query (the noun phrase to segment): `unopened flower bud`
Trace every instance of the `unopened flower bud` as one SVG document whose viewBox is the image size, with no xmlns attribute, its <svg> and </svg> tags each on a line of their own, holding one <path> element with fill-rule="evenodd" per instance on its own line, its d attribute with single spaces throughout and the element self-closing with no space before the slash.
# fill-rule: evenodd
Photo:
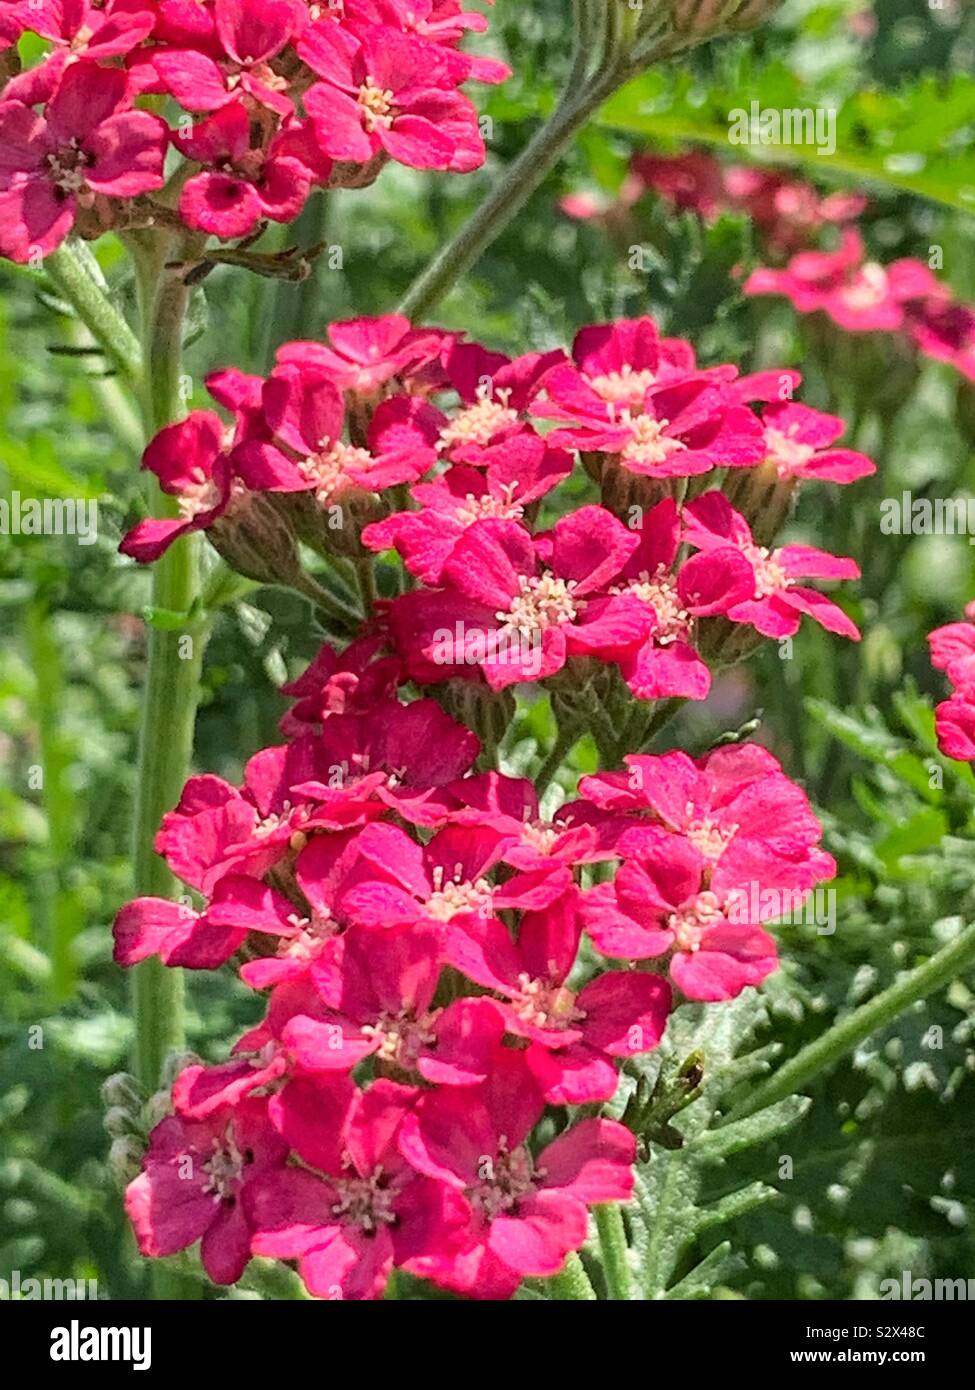
<svg viewBox="0 0 975 1390">
<path fill-rule="evenodd" d="M 135 1077 L 125 1072 L 119 1072 L 107 1077 L 101 1088 L 101 1098 L 106 1107 L 120 1107 L 131 1113 L 136 1113 L 141 1110 L 145 1100 L 145 1093 Z"/>
<path fill-rule="evenodd" d="M 762 546 L 770 545 L 789 518 L 797 501 L 798 485 L 796 478 L 780 478 L 775 461 L 768 460 L 753 468 L 729 469 L 722 488 L 732 506 L 748 520 L 755 544 Z"/>
<path fill-rule="evenodd" d="M 701 39 L 729 32 L 737 32 L 753 28 L 769 17 L 781 5 L 781 0 L 671 0 L 671 11 L 673 27 L 677 33 Z"/>
<path fill-rule="evenodd" d="M 139 1135 L 141 1128 L 140 1120 L 141 1108 L 136 1112 L 120 1106 L 113 1106 L 106 1111 L 102 1122 L 108 1134 L 115 1138 L 124 1137 L 128 1135 Z"/>
<path fill-rule="evenodd" d="M 163 1063 L 161 1077 L 161 1083 L 169 1090 L 178 1075 L 189 1066 L 200 1063 L 200 1059 L 195 1053 L 182 1051 L 175 1051 L 168 1054 Z"/>
<path fill-rule="evenodd" d="M 208 530 L 209 539 L 218 552 L 235 571 L 260 583 L 288 585 L 300 574 L 301 568 L 294 533 L 269 495 L 242 491 L 237 494 L 227 511 Z"/>
<path fill-rule="evenodd" d="M 113 1140 L 108 1154 L 108 1166 L 113 1178 L 119 1187 L 124 1187 L 136 1177 L 141 1169 L 144 1147 L 142 1143 L 133 1136 L 122 1136 Z"/>
</svg>

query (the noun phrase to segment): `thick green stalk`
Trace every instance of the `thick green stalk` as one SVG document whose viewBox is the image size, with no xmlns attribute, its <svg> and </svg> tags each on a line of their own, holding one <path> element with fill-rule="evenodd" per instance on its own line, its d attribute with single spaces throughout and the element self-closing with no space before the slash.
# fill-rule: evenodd
<svg viewBox="0 0 975 1390">
<path fill-rule="evenodd" d="M 634 1295 L 634 1283 L 628 1256 L 628 1248 L 622 1211 L 618 1204 L 601 1204 L 594 1207 L 593 1212 L 598 1235 L 601 1260 L 609 1299 L 613 1301 L 631 1301 Z"/>
<path fill-rule="evenodd" d="M 803 1089 L 819 1074 L 829 1070 L 869 1036 L 888 1025 L 913 1004 L 942 988 L 969 966 L 975 965 L 975 927 L 973 923 L 927 961 L 908 973 L 884 991 L 851 1013 L 799 1052 L 751 1092 L 721 1123 L 726 1123 L 746 1117 L 778 1102 Z"/>
<path fill-rule="evenodd" d="M 204 636 L 200 624 L 188 621 L 184 631 L 148 628 L 148 655 L 140 733 L 133 848 L 134 889 L 137 896 L 172 896 L 176 885 L 163 860 L 154 851 L 153 844 L 162 816 L 176 804 L 190 767 Z M 184 413 L 180 379 L 183 329 L 189 293 L 178 274 L 166 269 L 165 261 L 177 258 L 167 234 L 151 233 L 133 244 L 140 299 L 144 363 L 143 404 L 147 439 Z M 158 1085 L 166 1054 L 184 1046 L 182 973 L 151 959 L 133 969 L 132 992 L 136 1032 L 135 1065 L 140 1080 L 150 1091 Z M 151 607 L 188 614 L 199 591 L 199 537 L 189 535 L 172 546 L 153 566 Z M 172 514 L 172 500 L 157 492 L 162 512 Z"/>
</svg>

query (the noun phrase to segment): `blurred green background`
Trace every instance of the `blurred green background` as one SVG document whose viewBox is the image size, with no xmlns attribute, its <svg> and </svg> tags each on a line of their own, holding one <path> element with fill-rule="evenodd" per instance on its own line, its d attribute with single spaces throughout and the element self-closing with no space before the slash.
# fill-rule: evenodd
<svg viewBox="0 0 975 1390">
<path fill-rule="evenodd" d="M 880 261 L 943 247 L 943 276 L 960 298 L 975 301 L 975 14 L 969 4 L 887 0 L 874 6 L 801 0 L 756 34 L 710 46 L 622 93 L 435 316 L 496 348 L 519 351 L 568 343 L 583 323 L 652 312 L 668 333 L 692 337 L 704 362 L 801 366 L 807 403 L 844 414 L 880 472 L 854 489 L 806 489 L 794 533 L 859 560 L 865 574 L 851 605 L 866 640 L 853 649 L 805 624 L 789 662 L 773 648 L 721 681 L 708 705 L 675 724 L 671 740 L 696 752 L 750 720 L 813 797 L 840 865 L 838 930 L 828 937 L 807 926 L 782 929 L 784 966 L 751 1008 L 748 1046 L 777 1040 L 790 1052 L 948 938 L 975 909 L 975 778 L 937 756 L 931 707 L 945 690 L 928 665 L 925 633 L 957 616 L 975 590 L 975 553 L 965 539 L 881 536 L 878 501 L 896 495 L 966 496 L 975 486 L 975 388 L 945 366 L 906 358 L 884 337 L 849 339 L 798 319 L 784 301 L 744 301 L 738 273 L 763 259 L 752 226 L 730 215 L 707 226 L 648 197 L 634 211 L 647 270 L 631 270 L 626 246 L 558 211 L 559 197 L 578 188 L 613 196 L 634 150 L 675 151 L 692 139 L 716 149 L 730 107 L 837 104 L 841 136 L 835 161 L 810 155 L 801 173 L 824 189 L 855 188 L 871 198 L 861 225 Z M 148 577 L 115 551 L 138 506 L 138 419 L 98 356 L 51 351 L 85 344 L 84 329 L 58 312 L 36 275 L 0 264 L 0 494 L 98 499 L 99 539 L 86 548 L 67 538 L 0 537 L 0 1277 L 97 1277 L 102 1296 L 139 1297 L 146 1291 L 108 1171 L 99 1086 L 125 1063 L 130 1039 L 125 980 L 111 962 L 110 920 L 130 892 L 128 851 Z M 962 1277 L 975 1272 L 975 995 L 962 984 L 903 1018 L 817 1086 L 812 1114 L 794 1131 L 709 1177 L 718 1193 L 759 1176 L 778 1184 L 782 1197 L 723 1226 L 737 1253 L 721 1291 L 758 1298 L 872 1297 L 885 1276 Z M 457 228 L 552 105 L 569 50 L 564 0 L 498 1 L 485 47 L 512 62 L 514 78 L 477 96 L 490 121 L 487 168 L 465 179 L 420 176 L 394 165 L 370 191 L 317 198 L 294 227 L 267 233 L 267 246 L 323 241 L 342 250 L 298 287 L 219 268 L 201 288 L 187 360 L 198 404 L 206 370 L 229 363 L 264 372 L 282 340 L 320 336 L 330 320 L 388 311 L 439 245 Z M 259 589 L 220 614 L 208 649 L 196 744 L 196 766 L 234 779 L 253 750 L 277 739 L 278 685 L 318 648 L 306 603 L 277 590 Z M 189 1027 L 193 1048 L 216 1060 L 230 1036 L 255 1018 L 257 1001 L 226 973 L 190 981 Z M 97 250 L 120 305 L 132 299 L 122 249 L 107 239 Z M 546 736 L 546 710 L 538 705 L 525 715 L 526 735 Z M 779 1182 L 782 1154 L 792 1157 L 792 1175 Z M 720 1238 L 701 1234 L 695 1260 Z M 580 745 L 578 767 L 592 766 L 592 750 Z"/>
</svg>

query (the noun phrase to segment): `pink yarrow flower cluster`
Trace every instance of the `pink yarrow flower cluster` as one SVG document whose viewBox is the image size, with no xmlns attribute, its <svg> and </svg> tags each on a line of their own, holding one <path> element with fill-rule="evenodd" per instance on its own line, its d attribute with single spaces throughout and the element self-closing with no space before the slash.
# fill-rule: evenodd
<svg viewBox="0 0 975 1390">
<path fill-rule="evenodd" d="M 843 192 L 820 195 L 811 183 L 755 166 L 722 163 L 703 150 L 690 150 L 676 155 L 635 154 L 613 204 L 578 191 L 563 198 L 560 207 L 570 217 L 612 226 L 624 219 L 649 190 L 679 211 L 692 211 L 708 223 L 725 211 L 744 213 L 754 222 L 769 250 L 778 254 L 795 251 L 809 244 L 819 231 L 831 225 L 842 226 L 856 219 L 866 208 L 866 198 Z"/>
<path fill-rule="evenodd" d="M 727 478 L 771 473 L 776 489 L 816 478 L 848 483 L 873 467 L 865 457 L 834 447 L 843 423 L 794 402 L 797 372 L 740 377 L 730 364 L 700 368 L 689 342 L 661 338 L 651 318 L 583 328 L 571 348 L 510 358 L 454 334 L 391 316 L 332 324 L 324 341 L 286 343 L 266 379 L 227 369 L 206 382 L 217 409 L 194 412 L 153 439 L 143 461 L 177 503 L 175 517 L 139 521 L 120 548 L 147 563 L 189 531 L 203 531 L 232 563 L 258 522 L 307 545 L 369 570 L 385 595 L 286 685 L 281 743 L 253 755 L 238 786 L 210 773 L 192 776 L 158 832 L 156 849 L 193 898 L 136 898 L 114 921 L 115 960 L 128 967 L 154 956 L 170 967 L 235 970 L 255 996 L 255 1020 L 224 1062 L 183 1066 L 125 1202 L 143 1254 L 162 1257 L 196 1243 L 211 1280 L 235 1283 L 253 1255 L 292 1261 L 318 1298 L 380 1298 L 393 1269 L 469 1298 L 508 1299 L 524 1279 L 554 1276 L 586 1239 L 588 1208 L 630 1197 L 637 1135 L 598 1110 L 616 1097 L 622 1070 L 658 1048 L 675 1003 L 728 1000 L 765 979 L 778 960 L 770 927 L 836 871 L 806 797 L 764 748 L 735 744 L 704 756 L 617 754 L 561 805 L 493 765 L 501 731 L 477 709 L 510 710 L 510 688 L 540 682 L 556 703 L 608 670 L 622 702 L 705 698 L 721 632 L 789 637 L 806 614 L 834 633 L 859 636 L 845 610 L 803 581 L 855 578 L 855 563 L 801 544 L 762 546 L 719 485 Z M 556 494 L 583 462 L 590 492 L 566 505 Z M 646 490 L 636 511 L 619 503 L 621 481 Z M 264 548 L 270 582 L 291 583 Z"/>
<path fill-rule="evenodd" d="M 72 229 L 87 237 L 108 229 L 150 225 L 173 212 L 151 198 L 165 184 L 164 160 L 171 145 L 189 162 L 188 176 L 179 180 L 178 217 L 196 232 L 225 239 L 248 236 L 266 219 L 288 223 L 298 215 L 314 188 L 367 185 L 389 160 L 414 168 L 466 173 L 480 166 L 486 153 L 475 108 L 462 88 L 468 81 L 499 82 L 509 74 L 503 63 L 464 54 L 458 46 L 466 31 L 485 28 L 484 16 L 463 11 L 459 0 L 353 0 L 318 5 L 299 0 L 111 0 L 107 3 L 34 1 L 4 5 L 2 37 L 11 41 L 30 31 L 51 45 L 40 64 L 10 78 L 0 95 L 0 253 L 20 263 L 49 255 Z M 138 104 L 147 95 L 168 97 L 183 110 L 172 124 Z"/>
<path fill-rule="evenodd" d="M 323 1298 L 377 1299 L 395 1267 L 471 1298 L 508 1299 L 524 1278 L 552 1276 L 585 1240 L 588 1207 L 630 1197 L 636 1136 L 606 1117 L 570 1120 L 565 1107 L 603 1103 L 615 1094 L 621 1062 L 658 1046 L 675 998 L 726 1000 L 763 979 L 776 964 L 769 891 L 803 896 L 835 871 L 805 797 L 762 748 L 735 745 L 695 763 L 683 754 L 628 758 L 626 771 L 583 778 L 579 797 L 545 819 L 530 781 L 474 769 L 480 742 L 428 699 L 403 704 L 376 686 L 354 711 L 331 700 L 339 658 L 329 650 L 303 676 L 295 707 L 317 716 L 290 741 L 254 755 L 238 788 L 212 775 L 194 776 L 160 830 L 156 848 L 203 904 L 141 897 L 122 908 L 114 925 L 116 960 L 128 967 L 150 956 L 194 970 L 233 965 L 261 1001 L 262 1016 L 217 1066 L 189 1065 L 175 1078 L 170 1113 L 152 1132 L 142 1171 L 127 1189 L 126 1206 L 143 1254 L 162 1257 L 198 1242 L 205 1270 L 216 1283 L 235 1283 L 253 1253 L 296 1262 L 310 1293 Z M 612 963 L 595 966 L 579 953 L 582 933 Z M 558 1135 L 540 1149 L 530 1141 L 546 1115 Z M 616 872 L 593 889 L 583 881 L 594 863 Z"/>
<path fill-rule="evenodd" d="M 835 251 L 800 251 L 782 269 L 762 267 L 752 272 L 745 285 L 746 295 L 782 295 L 801 313 L 823 312 L 842 329 L 853 332 L 880 331 L 900 334 L 924 355 L 950 364 L 965 377 L 975 381 L 975 308 L 956 300 L 949 287 L 937 279 L 922 261 L 906 257 L 885 266 L 868 258 L 859 231 L 847 227 Z"/>
<path fill-rule="evenodd" d="M 792 400 L 800 374 L 774 371 L 740 379 L 732 366 L 698 367 L 690 343 L 660 337 L 651 318 L 583 328 L 569 355 L 559 350 L 511 359 L 441 330 L 417 328 L 395 315 L 332 325 L 327 343 L 287 343 L 267 380 L 221 371 L 206 381 L 212 395 L 234 418 L 226 425 L 214 411 L 198 411 L 157 435 L 143 461 L 178 503 L 177 517 L 139 522 L 121 543 L 123 553 L 150 562 L 183 533 L 205 529 L 221 551 L 256 494 L 264 494 L 297 527 L 294 499 L 304 498 L 327 536 L 332 525 L 361 557 L 393 552 L 418 585 L 382 603 L 370 636 L 402 666 L 403 677 L 429 689 L 455 679 L 497 692 L 520 683 L 570 678 L 583 662 L 611 666 L 639 699 L 706 698 L 712 679 L 700 642 L 719 619 L 777 638 L 795 633 L 803 613 L 845 637 L 858 637 L 856 626 L 833 601 L 800 581 L 856 578 L 856 563 L 796 544 L 771 551 L 753 540 L 748 521 L 709 480 L 760 472 L 791 488 L 809 478 L 848 484 L 874 470 L 865 455 L 834 446 L 844 422 Z M 543 523 L 545 503 L 572 472 L 579 456 L 601 488 L 601 502 L 583 502 L 549 527 Z M 650 489 L 637 506 L 620 497 L 621 480 Z M 690 476 L 704 482 L 693 502 L 678 501 Z M 299 517 L 302 540 L 308 538 L 308 512 Z"/>
</svg>

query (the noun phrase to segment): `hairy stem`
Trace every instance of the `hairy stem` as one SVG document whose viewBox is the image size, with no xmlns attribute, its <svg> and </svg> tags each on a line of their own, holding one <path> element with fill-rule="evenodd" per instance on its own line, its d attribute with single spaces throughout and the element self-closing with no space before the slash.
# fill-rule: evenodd
<svg viewBox="0 0 975 1390">
<path fill-rule="evenodd" d="M 973 923 L 924 963 L 848 1015 L 800 1051 L 757 1087 L 721 1123 L 742 1119 L 782 1100 L 807 1086 L 820 1073 L 828 1071 L 869 1036 L 888 1025 L 914 1003 L 941 989 L 965 969 L 975 963 L 975 927 Z"/>
<path fill-rule="evenodd" d="M 609 1299 L 613 1301 L 631 1301 L 634 1295 L 634 1281 L 629 1263 L 628 1248 L 622 1211 L 618 1204 L 599 1204 L 592 1209 L 598 1235 L 601 1258 Z"/>
<path fill-rule="evenodd" d="M 90 263 L 94 260 L 87 248 L 74 245 L 69 239 L 43 261 L 44 271 L 59 293 L 72 307 L 112 363 L 129 382 L 136 384 L 141 379 L 142 360 L 139 342 L 129 325 L 110 300 L 103 282 L 93 272 Z"/>
<path fill-rule="evenodd" d="M 484 251 L 516 216 L 592 115 L 612 92 L 614 84 L 608 74 L 573 91 L 567 91 L 551 116 L 505 173 L 479 208 L 411 286 L 399 305 L 399 312 L 416 321 L 423 319 L 454 283 L 474 265 Z"/>
<path fill-rule="evenodd" d="M 557 1300 L 596 1301 L 596 1295 L 578 1255 L 574 1253 L 569 1253 L 564 1269 L 546 1281 L 553 1298 Z"/>
</svg>

